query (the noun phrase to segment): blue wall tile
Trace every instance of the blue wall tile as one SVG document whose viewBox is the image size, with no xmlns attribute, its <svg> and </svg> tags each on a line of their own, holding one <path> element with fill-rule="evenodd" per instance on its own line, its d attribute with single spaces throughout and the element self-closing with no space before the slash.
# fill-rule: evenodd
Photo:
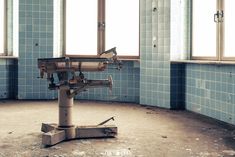
<svg viewBox="0 0 235 157">
<path fill-rule="evenodd" d="M 24 1 L 26 0 L 19 0 L 19 6 L 20 10 L 19 11 L 19 45 L 18 71 L 20 71 L 19 76 L 18 99 L 55 99 L 56 93 L 47 89 L 47 82 L 44 80 L 40 80 L 36 77 L 39 76 L 39 72 L 37 68 L 37 58 L 42 57 L 52 57 L 53 55 L 53 16 L 51 16 L 53 13 L 53 0 L 30 0 Z M 49 28 L 50 32 L 46 30 Z"/>
<path fill-rule="evenodd" d="M 170 48 L 169 44 L 170 36 L 170 24 L 169 22 L 170 18 L 169 13 L 170 15 L 170 5 L 169 0 L 158 0 L 158 11 L 153 13 L 152 8 L 152 0 L 147 0 L 145 1 L 141 1 L 141 13 L 140 17 L 141 23 L 140 33 L 141 37 L 140 50 L 141 48 L 140 59 L 141 57 L 140 72 L 140 103 L 142 104 L 162 107 L 167 108 L 171 108 L 170 99 Z M 156 39 L 157 43 L 154 48 L 153 41 L 154 36 Z"/>
<path fill-rule="evenodd" d="M 109 101 L 130 102 L 134 102 L 139 103 L 139 77 L 140 79 L 139 72 L 139 68 L 135 68 L 133 62 L 124 61 L 123 63 L 123 67 L 119 72 L 114 65 L 110 65 L 107 70 L 103 72 L 99 72 L 85 73 L 85 77 L 88 79 L 107 79 L 108 76 L 111 76 L 113 79 L 113 90 L 110 92 L 108 88 L 88 89 L 88 91 L 81 93 L 76 96 L 76 99 L 81 99 L 98 100 Z"/>
<path fill-rule="evenodd" d="M 0 74 L 1 72 L 0 81 L 0 99 L 15 99 L 16 95 L 17 95 L 18 81 L 17 61 L 16 59 L 15 59 L 0 59 Z"/>
<path fill-rule="evenodd" d="M 170 91 L 171 99 L 170 97 L 171 103 L 171 108 L 174 109 L 185 109 L 185 75 L 185 65 L 183 64 L 171 64 L 171 74 L 170 79 L 171 77 L 170 87 Z"/>
<path fill-rule="evenodd" d="M 229 123 L 234 124 L 235 120 L 235 111 L 234 113 L 235 102 L 234 104 L 235 93 L 233 89 L 235 88 L 235 65 L 210 65 L 190 64 L 186 64 L 186 71 L 185 80 L 186 78 L 185 87 L 186 88 L 185 95 L 186 95 L 185 99 L 186 109 L 195 112 Z"/>
</svg>

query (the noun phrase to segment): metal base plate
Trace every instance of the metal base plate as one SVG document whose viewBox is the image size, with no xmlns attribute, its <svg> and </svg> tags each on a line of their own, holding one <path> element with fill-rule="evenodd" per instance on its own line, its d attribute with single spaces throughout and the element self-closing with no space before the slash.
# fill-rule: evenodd
<svg viewBox="0 0 235 157">
<path fill-rule="evenodd" d="M 51 146 L 66 140 L 80 139 L 91 138 L 102 138 L 115 137 L 117 134 L 117 127 L 114 125 L 101 125 L 81 126 L 61 127 L 60 126 L 59 128 L 57 124 L 48 124 L 42 123 L 41 131 L 44 132 L 42 136 L 42 144 L 47 146 Z"/>
</svg>

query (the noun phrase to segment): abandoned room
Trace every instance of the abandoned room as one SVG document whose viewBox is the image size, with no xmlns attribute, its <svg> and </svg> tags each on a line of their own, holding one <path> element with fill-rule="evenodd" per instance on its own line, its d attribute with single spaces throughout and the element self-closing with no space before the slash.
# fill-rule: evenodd
<svg viewBox="0 0 235 157">
<path fill-rule="evenodd" d="M 230 157 L 235 156 L 235 25 L 234 19 L 235 0 L 0 0 L 0 129 L 0 157 Z"/>
</svg>

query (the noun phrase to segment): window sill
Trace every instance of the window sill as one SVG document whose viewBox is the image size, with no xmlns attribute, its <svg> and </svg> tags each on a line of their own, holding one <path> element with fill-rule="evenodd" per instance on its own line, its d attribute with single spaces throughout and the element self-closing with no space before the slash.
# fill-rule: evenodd
<svg viewBox="0 0 235 157">
<path fill-rule="evenodd" d="M 18 59 L 18 57 L 12 56 L 0 56 L 0 59 Z"/>
<path fill-rule="evenodd" d="M 136 59 L 126 58 L 128 59 L 123 58 L 119 58 L 119 60 L 124 61 L 129 61 L 140 62 L 140 59 Z"/>
<path fill-rule="evenodd" d="M 203 60 L 171 60 L 171 63 L 178 64 L 190 63 L 195 64 L 204 64 L 219 65 L 235 65 L 235 61 L 217 61 Z"/>
</svg>

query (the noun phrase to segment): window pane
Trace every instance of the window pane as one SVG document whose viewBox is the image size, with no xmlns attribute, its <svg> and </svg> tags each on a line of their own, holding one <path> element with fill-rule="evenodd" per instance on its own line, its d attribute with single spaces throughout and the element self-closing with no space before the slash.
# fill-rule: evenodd
<svg viewBox="0 0 235 157">
<path fill-rule="evenodd" d="M 75 55 L 96 55 L 97 53 L 97 4 L 97 0 L 66 0 L 66 54 Z"/>
<path fill-rule="evenodd" d="M 4 0 L 0 0 L 0 53 L 4 53 Z"/>
<path fill-rule="evenodd" d="M 139 1 L 137 0 L 107 0 L 106 3 L 106 33 L 105 31 L 106 37 L 106 50 L 111 48 L 113 47 L 117 47 L 117 51 L 118 55 L 129 56 L 138 56 L 139 54 Z"/>
<path fill-rule="evenodd" d="M 201 56 L 204 57 L 216 57 L 216 24 L 214 21 L 213 17 L 216 11 L 216 0 L 193 0 L 193 53 L 193 57 Z"/>
<path fill-rule="evenodd" d="M 20 56 L 19 55 L 19 0 L 13 0 L 13 17 L 12 15 L 13 25 L 12 23 L 13 27 L 13 33 L 12 38 L 13 46 L 12 44 L 13 48 L 13 53 L 12 55 L 16 57 Z"/>
<path fill-rule="evenodd" d="M 225 35 L 225 45 L 224 56 L 227 57 L 235 57 L 235 46 L 234 42 L 235 38 L 235 23 L 234 19 L 235 11 L 233 10 L 235 5 L 235 0 L 226 0 L 225 3 Z"/>
</svg>

